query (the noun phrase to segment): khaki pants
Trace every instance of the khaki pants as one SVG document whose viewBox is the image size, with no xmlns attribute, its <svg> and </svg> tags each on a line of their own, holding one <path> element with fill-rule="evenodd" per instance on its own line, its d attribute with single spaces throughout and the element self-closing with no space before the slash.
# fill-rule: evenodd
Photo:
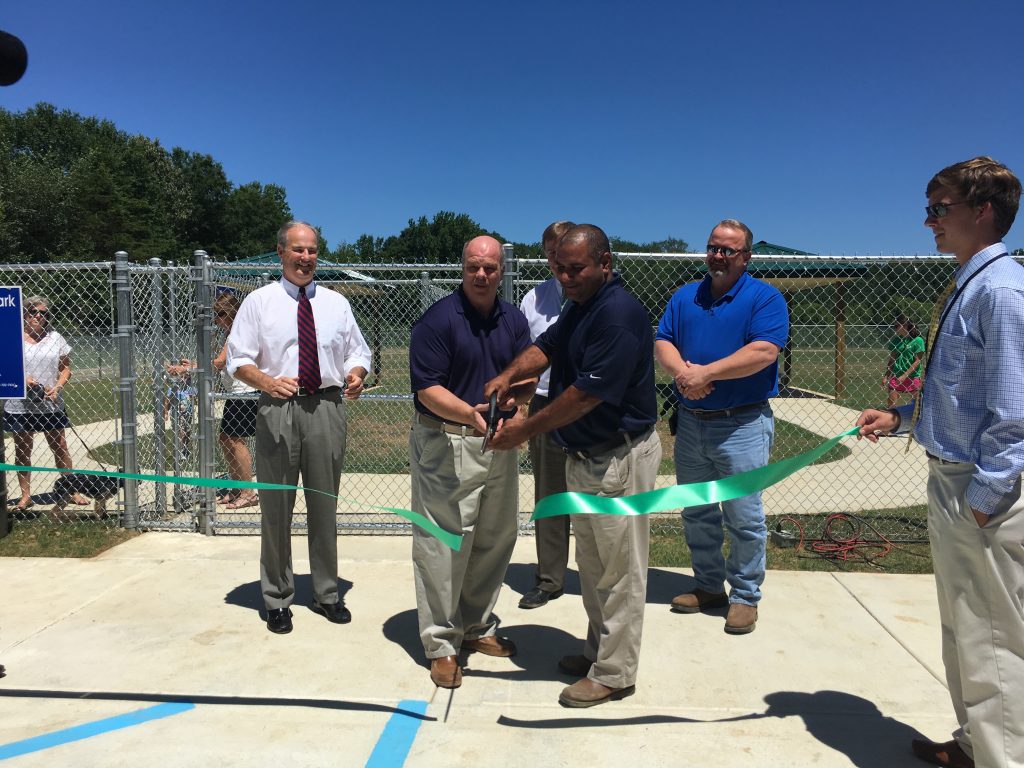
<svg viewBox="0 0 1024 768">
<path fill-rule="evenodd" d="M 942 650 L 948 685 L 958 723 L 954 737 L 979 768 L 1007 768 L 1024 766 L 1024 576 L 1024 509 L 1019 478 L 1014 491 L 983 528 L 977 525 L 966 499 L 966 491 L 976 467 L 972 464 L 943 464 L 934 459 L 929 462 L 928 499 L 928 520 L 942 630 Z"/>
<path fill-rule="evenodd" d="M 483 438 L 449 434 L 436 427 L 414 422 L 410 437 L 411 507 L 447 531 L 464 535 L 461 548 L 457 553 L 414 525 L 412 553 L 420 636 L 428 660 L 457 654 L 463 640 L 493 635 L 498 624 L 492 614 L 514 547 L 518 528 L 518 455 L 516 450 L 480 452 Z"/>
<path fill-rule="evenodd" d="M 583 602 L 588 616 L 588 631 L 583 655 L 595 661 L 587 677 L 607 687 L 622 688 L 635 684 L 641 643 L 646 593 L 650 524 L 647 515 L 630 516 L 576 514 L 573 523 Z M 637 443 L 628 443 L 610 452 L 586 459 L 570 455 L 567 464 L 567 483 L 569 490 L 607 497 L 618 497 L 653 490 L 662 454 L 660 438 L 654 429 Z"/>
<path fill-rule="evenodd" d="M 259 482 L 298 485 L 300 476 L 305 487 L 337 494 L 343 465 L 346 441 L 345 405 L 340 391 L 328 394 L 283 400 L 264 394 L 259 401 L 255 433 L 255 470 Z M 287 608 L 294 598 L 294 580 L 291 552 L 291 523 L 296 490 L 261 490 L 261 584 L 265 605 L 269 609 Z M 305 495 L 310 565 L 314 597 L 322 604 L 338 602 L 337 521 L 337 500 L 327 495 L 307 491 Z"/>
</svg>

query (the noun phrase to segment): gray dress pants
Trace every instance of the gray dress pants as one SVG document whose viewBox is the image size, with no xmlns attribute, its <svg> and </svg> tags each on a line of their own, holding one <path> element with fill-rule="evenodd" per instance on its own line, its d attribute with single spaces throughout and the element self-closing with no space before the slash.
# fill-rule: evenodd
<svg viewBox="0 0 1024 768">
<path fill-rule="evenodd" d="M 539 588 L 547 592 L 554 592 L 563 589 L 569 554 L 570 515 L 563 515 L 535 520 L 535 542 L 537 554 L 537 566 L 536 583 Z M 548 432 L 529 438 L 529 453 L 534 475 L 535 503 L 548 496 L 566 491 L 566 453 Z M 528 415 L 533 415 L 551 403 L 548 397 L 536 395 L 531 402 Z"/>
<path fill-rule="evenodd" d="M 498 623 L 492 614 L 515 544 L 518 525 L 518 458 L 516 450 L 481 452 L 482 437 L 451 435 L 436 427 L 414 422 L 410 437 L 411 507 L 447 531 L 464 535 L 461 547 L 457 553 L 417 527 L 413 527 L 412 555 L 420 636 L 428 660 L 457 654 L 463 640 L 493 635 Z"/>
<path fill-rule="evenodd" d="M 346 439 L 346 416 L 342 392 L 337 392 L 283 400 L 263 394 L 259 401 L 255 433 L 255 470 L 259 482 L 298 485 L 301 474 L 302 486 L 337 494 L 343 465 Z M 261 587 L 267 609 L 288 608 L 294 597 L 294 581 L 291 552 L 291 523 L 296 494 L 295 490 L 261 490 L 259 495 L 261 511 Z M 338 599 L 337 526 L 337 500 L 328 496 L 306 490 L 305 494 L 309 555 L 314 598 L 324 604 L 336 603 Z"/>
</svg>

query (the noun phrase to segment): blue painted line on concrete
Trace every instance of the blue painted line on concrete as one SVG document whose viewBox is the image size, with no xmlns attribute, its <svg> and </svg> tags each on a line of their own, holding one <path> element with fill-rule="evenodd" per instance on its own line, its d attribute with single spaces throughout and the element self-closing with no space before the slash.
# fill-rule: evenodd
<svg viewBox="0 0 1024 768">
<path fill-rule="evenodd" d="M 366 768 L 401 768 L 404 764 L 423 719 L 408 713 L 422 715 L 426 713 L 427 701 L 403 700 L 398 703 L 398 710 L 392 714 L 380 736 L 366 764 Z"/>
<path fill-rule="evenodd" d="M 111 731 L 134 726 L 150 721 L 174 715 L 195 708 L 193 703 L 163 703 L 148 708 L 125 714 L 102 719 L 0 746 L 0 760 L 14 757 L 93 737 Z"/>
</svg>

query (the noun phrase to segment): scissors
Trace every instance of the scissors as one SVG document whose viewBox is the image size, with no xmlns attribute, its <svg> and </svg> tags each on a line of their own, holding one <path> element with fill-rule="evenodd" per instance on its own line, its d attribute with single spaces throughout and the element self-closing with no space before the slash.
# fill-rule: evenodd
<svg viewBox="0 0 1024 768">
<path fill-rule="evenodd" d="M 496 433 L 498 418 L 497 393 L 493 391 L 490 396 L 487 423 L 487 429 L 484 436 L 481 452 L 485 452 L 487 448 L 489 440 Z"/>
</svg>

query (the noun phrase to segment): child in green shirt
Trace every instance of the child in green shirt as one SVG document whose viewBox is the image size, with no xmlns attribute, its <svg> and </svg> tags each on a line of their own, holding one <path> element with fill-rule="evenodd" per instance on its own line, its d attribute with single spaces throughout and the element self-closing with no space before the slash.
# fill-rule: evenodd
<svg viewBox="0 0 1024 768">
<path fill-rule="evenodd" d="M 901 393 L 917 393 L 921 388 L 920 370 L 925 350 L 925 341 L 919 333 L 916 326 L 906 315 L 901 314 L 896 317 L 893 327 L 896 335 L 889 343 L 889 355 L 884 382 L 888 392 L 888 408 L 894 408 Z"/>
</svg>

